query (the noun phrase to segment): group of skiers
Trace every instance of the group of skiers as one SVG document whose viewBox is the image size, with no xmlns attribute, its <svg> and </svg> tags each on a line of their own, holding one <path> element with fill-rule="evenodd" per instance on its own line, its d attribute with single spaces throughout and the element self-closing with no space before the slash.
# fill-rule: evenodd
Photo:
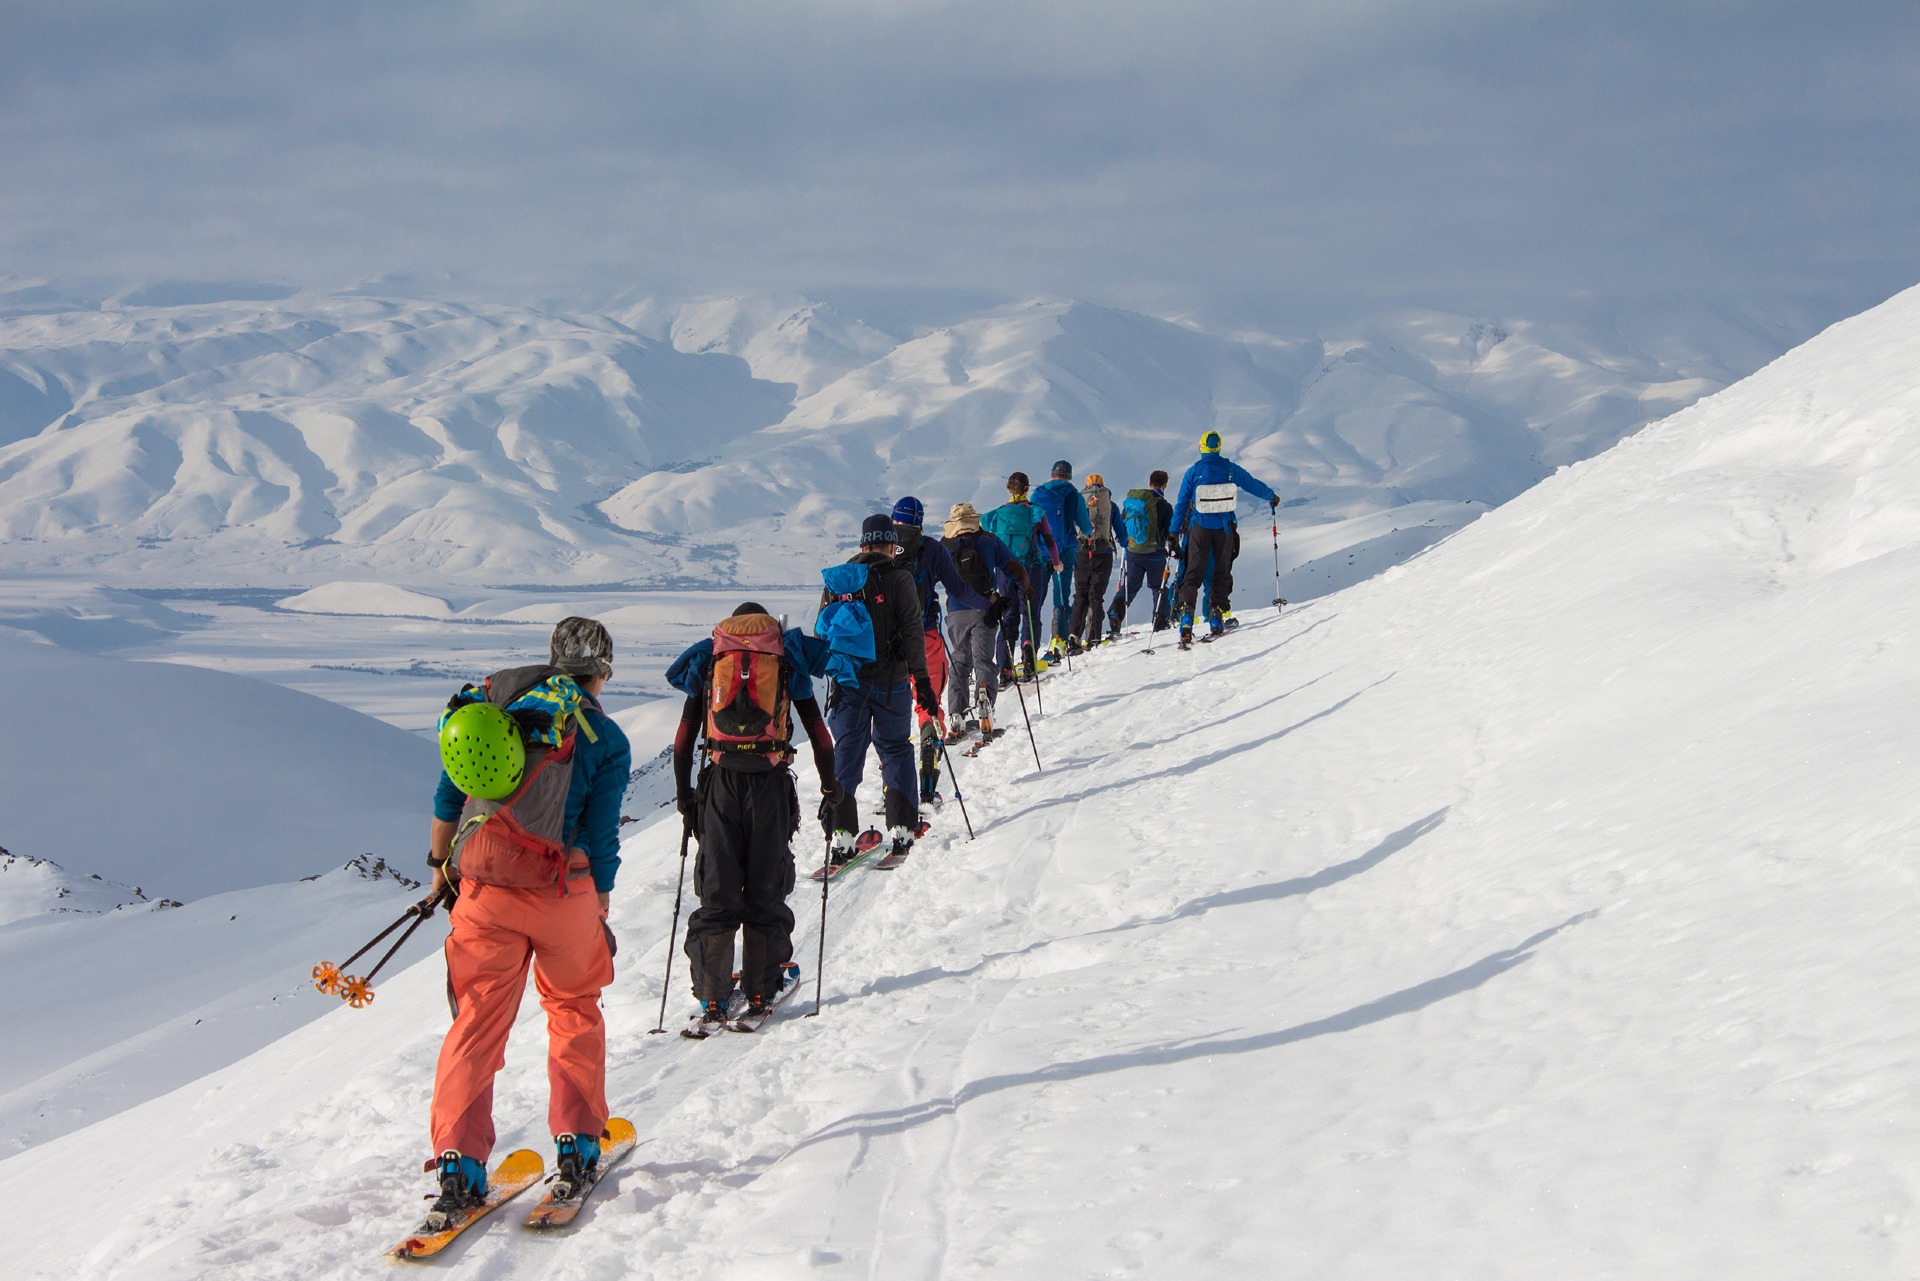
<svg viewBox="0 0 1920 1281">
<path fill-rule="evenodd" d="M 696 897 L 684 946 L 701 1023 L 718 1030 L 738 1015 L 754 1027 L 793 980 L 793 839 L 802 822 L 793 772 L 795 719 L 804 730 L 823 798 L 818 813 L 827 850 L 821 878 L 881 843 L 896 867 L 926 830 L 921 810 L 940 804 L 938 761 L 946 743 L 993 741 L 998 694 L 1008 680 L 1034 680 L 1047 662 L 1117 638 L 1142 587 L 1149 592 L 1153 630 L 1178 626 L 1182 648 L 1192 641 L 1197 609 L 1213 636 L 1231 628 L 1237 497 L 1244 490 L 1278 507 L 1274 490 L 1223 457 L 1219 433 L 1207 431 L 1172 503 L 1163 470 L 1117 502 L 1097 471 L 1077 486 L 1065 459 L 1037 489 L 1021 471 L 1006 478 L 1007 502 L 981 515 L 969 502 L 954 503 L 933 537 L 917 497 L 865 518 L 853 556 L 823 571 L 824 591 L 812 634 L 784 626 L 757 602 L 744 602 L 668 668 L 668 681 L 686 696 L 671 756 L 684 841 L 697 842 Z M 548 663 L 498 672 L 454 696 L 440 722 L 443 770 L 434 800 L 430 860 L 436 894 L 454 899 L 446 955 L 453 1024 L 439 1054 L 430 1121 L 441 1194 L 428 1218 L 446 1221 L 484 1202 L 493 1139 L 492 1090 L 530 968 L 549 1020 L 550 1125 L 563 1181 L 590 1187 L 607 1121 L 605 1030 L 598 998 L 613 976 L 614 936 L 604 920 L 620 863 L 618 833 L 631 747 L 598 700 L 614 664 L 612 637 L 595 619 L 566 618 L 553 630 Z M 884 830 L 864 834 L 856 800 L 870 746 L 879 756 Z M 1119 555 L 1124 569 L 1111 601 L 1105 596 Z M 828 680 L 824 710 L 813 682 Z"/>
</svg>

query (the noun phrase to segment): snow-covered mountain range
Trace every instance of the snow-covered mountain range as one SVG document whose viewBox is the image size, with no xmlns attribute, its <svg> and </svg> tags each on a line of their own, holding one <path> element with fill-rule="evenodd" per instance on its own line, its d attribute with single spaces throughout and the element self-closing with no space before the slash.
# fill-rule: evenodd
<svg viewBox="0 0 1920 1281">
<path fill-rule="evenodd" d="M 1920 677 L 1920 288 L 1823 333 L 1754 376 L 1543 482 L 1418 559 L 1299 610 L 1255 612 L 1219 645 L 1146 657 L 1126 643 L 1047 674 L 1033 724 L 1041 770 L 1018 734 L 960 766 L 974 837 L 950 807 L 900 871 L 855 871 L 832 889 L 821 1017 L 788 1009 L 763 1034 L 698 1045 L 651 1035 L 667 960 L 679 832 L 671 817 L 631 829 L 610 921 L 622 944 L 608 1011 L 611 1103 L 646 1139 L 571 1236 L 534 1240 L 505 1215 L 466 1236 L 444 1263 L 481 1276 L 1018 1278 L 1074 1275 L 1390 1277 L 1899 1278 L 1920 1268 L 1913 1218 L 1920 939 L 1912 927 Z M 437 959 L 395 973 L 365 1011 L 303 991 L 302 963 L 325 938 L 353 940 L 404 897 L 342 909 L 370 883 L 337 873 L 246 900 L 15 923 L 0 930 L 6 1027 L 62 1032 L 0 1104 L 18 1153 L 0 1163 L 0 1234 L 21 1277 L 128 1281 L 375 1277 L 421 1212 L 428 1090 L 447 1015 Z M 550 1152 L 541 1014 L 527 1002 L 494 1096 L 501 1145 Z M 227 1029 L 212 1039 L 157 963 L 158 933 L 193 924 L 213 962 L 193 974 Z M 83 973 L 70 999 L 136 1030 L 123 1040 L 75 1029 L 14 963 L 44 953 Z M 164 1022 L 131 1018 L 111 973 L 84 972 L 111 928 L 142 925 L 133 995 L 167 994 Z M 797 952 L 810 967 L 822 909 L 806 895 Z M 206 694 L 212 708 L 253 702 L 230 687 Z M 690 1005 L 678 967 L 668 1009 Z"/>
<path fill-rule="evenodd" d="M 1218 332 L 1074 301 L 1041 300 L 964 315 L 928 332 L 895 335 L 809 299 L 638 300 L 574 315 L 507 306 L 261 290 L 150 289 L 82 303 L 18 283 L 0 293 L 0 572 L 82 573 L 112 585 L 318 585 L 345 578 L 428 584 L 592 583 L 693 584 L 805 583 L 866 514 L 911 491 L 936 512 L 961 499 L 991 507 L 1015 468 L 1038 478 L 1060 457 L 1124 490 L 1157 466 L 1179 474 L 1204 429 L 1225 432 L 1230 454 L 1286 494 L 1288 567 L 1376 538 L 1378 521 L 1342 533 L 1340 523 L 1410 508 L 1384 560 L 1398 559 L 1553 471 L 1741 376 L 1801 337 L 1790 323 L 1749 316 L 1679 339 L 1650 330 L 1582 329 L 1432 313 L 1390 315 L 1320 338 Z"/>
</svg>

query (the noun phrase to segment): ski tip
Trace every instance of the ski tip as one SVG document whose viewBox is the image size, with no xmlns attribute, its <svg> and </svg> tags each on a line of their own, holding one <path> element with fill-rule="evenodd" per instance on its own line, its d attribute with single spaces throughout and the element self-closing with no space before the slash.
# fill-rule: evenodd
<svg viewBox="0 0 1920 1281">
<path fill-rule="evenodd" d="M 610 1145 L 616 1146 L 635 1141 L 638 1133 L 632 1123 L 624 1118 L 614 1117 L 608 1120 L 603 1135 L 604 1140 Z"/>
</svg>

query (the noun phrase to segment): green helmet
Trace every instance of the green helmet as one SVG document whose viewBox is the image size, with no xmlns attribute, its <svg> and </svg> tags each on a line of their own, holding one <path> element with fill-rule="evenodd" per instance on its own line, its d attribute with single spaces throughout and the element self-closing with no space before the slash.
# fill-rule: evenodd
<svg viewBox="0 0 1920 1281">
<path fill-rule="evenodd" d="M 441 760 L 449 779 L 468 796 L 486 800 L 501 800 L 511 795 L 521 782 L 525 767 L 525 748 L 519 726 L 504 710 L 485 701 L 464 704 L 444 717 L 439 734 Z"/>
</svg>

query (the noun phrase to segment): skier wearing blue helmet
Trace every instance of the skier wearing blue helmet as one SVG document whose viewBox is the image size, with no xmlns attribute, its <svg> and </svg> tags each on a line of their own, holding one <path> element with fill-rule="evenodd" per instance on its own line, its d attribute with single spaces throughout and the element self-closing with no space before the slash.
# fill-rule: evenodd
<svg viewBox="0 0 1920 1281">
<path fill-rule="evenodd" d="M 1191 646 L 1194 612 L 1202 582 L 1211 565 L 1209 624 L 1210 636 L 1219 636 L 1231 611 L 1232 569 L 1236 541 L 1235 518 L 1241 488 L 1277 507 L 1280 500 L 1270 487 L 1221 455 L 1222 439 L 1217 431 L 1206 431 L 1200 439 L 1200 458 L 1185 471 L 1172 517 L 1172 529 L 1181 539 L 1186 552 L 1178 590 L 1180 648 Z"/>
</svg>

